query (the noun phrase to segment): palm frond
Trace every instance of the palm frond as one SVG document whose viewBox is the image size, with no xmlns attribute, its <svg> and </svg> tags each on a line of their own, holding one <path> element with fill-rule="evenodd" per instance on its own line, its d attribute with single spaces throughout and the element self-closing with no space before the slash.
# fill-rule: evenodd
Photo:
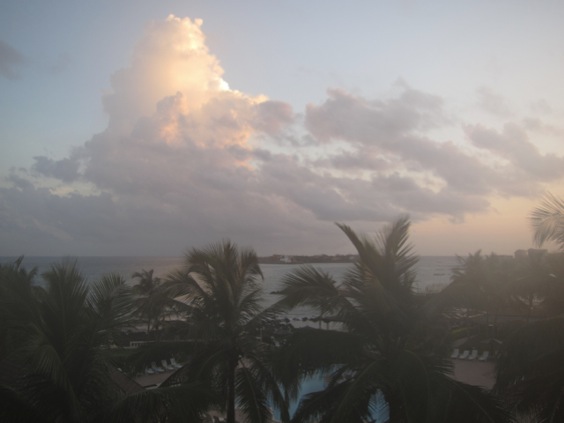
<svg viewBox="0 0 564 423">
<path fill-rule="evenodd" d="M 497 379 L 495 390 L 508 399 L 518 411 L 535 415 L 539 421 L 555 422 L 564 415 L 564 375 L 560 364 L 564 357 L 564 338 L 563 334 L 564 318 L 559 317 L 531 323 L 516 331 L 505 343 L 499 358 L 497 368 Z M 559 416 L 552 421 L 553 416 Z"/>
<path fill-rule="evenodd" d="M 262 288 L 256 288 L 242 296 L 238 305 L 237 309 L 237 313 L 240 325 L 247 325 L 251 321 L 256 318 L 262 313 L 263 307 L 261 303 L 262 299 Z"/>
<path fill-rule="evenodd" d="M 114 329 L 127 324 L 133 309 L 132 293 L 130 288 L 126 284 L 125 278 L 117 274 L 109 274 L 102 277 L 102 278 L 89 286 L 89 293 L 88 302 L 90 307 L 97 313 L 102 327 L 107 330 Z"/>
<path fill-rule="evenodd" d="M 179 269 L 170 273 L 161 287 L 167 295 L 173 298 L 187 299 L 189 300 L 193 297 L 209 297 L 210 293 L 204 283 L 200 283 L 192 274 L 185 269 Z"/>
<path fill-rule="evenodd" d="M 361 417 L 363 419 L 369 419 L 371 409 L 370 404 L 376 401 L 383 401 L 383 397 L 379 393 L 381 388 L 380 384 L 383 379 L 386 372 L 386 363 L 382 360 L 373 360 L 368 362 L 363 366 L 351 372 L 349 377 L 340 375 L 336 385 L 342 384 L 344 388 L 341 393 L 341 395 L 332 412 L 332 421 L 336 422 L 343 421 L 347 421 L 351 418 Z M 344 377 L 345 383 L 340 382 Z"/>
<path fill-rule="evenodd" d="M 276 373 L 282 373 L 291 374 L 299 369 L 305 374 L 311 374 L 320 370 L 330 370 L 335 364 L 355 362 L 362 357 L 365 344 L 363 340 L 353 334 L 343 331 L 336 331 L 308 328 L 296 329 L 276 354 Z"/>
<path fill-rule="evenodd" d="M 176 422 L 192 421 L 196 422 L 201 421 L 205 413 L 211 405 L 219 402 L 216 394 L 207 386 L 199 382 L 193 381 L 176 386 L 163 387 L 151 390 L 144 390 L 140 392 L 128 395 L 116 402 L 105 408 L 96 421 L 101 423 L 106 422 L 113 422 L 118 423 L 131 421 L 140 422 L 155 422 L 159 421 Z"/>
<path fill-rule="evenodd" d="M 325 272 L 319 270 L 312 266 L 302 266 L 296 270 L 284 276 L 281 281 L 282 288 L 278 293 L 281 297 L 274 307 L 285 310 L 301 306 L 308 306 L 317 310 L 322 314 L 330 312 L 335 310 L 335 303 L 340 301 L 340 292 L 335 281 L 332 276 Z"/>
<path fill-rule="evenodd" d="M 16 389 L 12 387 L 0 385 L 0 420 L 9 423 L 13 422 L 22 423 L 49 422 L 49 416 L 37 412 L 30 402 L 28 398 Z"/>
<path fill-rule="evenodd" d="M 270 420 L 271 414 L 267 397 L 261 386 L 257 382 L 257 376 L 251 367 L 240 366 L 236 369 L 235 378 L 235 387 L 237 394 L 237 404 L 250 421 L 258 423 L 265 423 Z"/>
<path fill-rule="evenodd" d="M 417 258 L 412 252 L 412 247 L 408 242 L 408 235 L 410 223 L 408 217 L 402 217 L 386 228 L 372 240 L 365 237 L 361 238 L 347 225 L 337 224 L 351 241 L 357 250 L 359 258 L 353 274 L 353 278 L 377 285 L 381 285 L 396 297 L 396 301 L 404 302 L 410 297 L 414 276 L 413 267 L 417 262 Z"/>
<path fill-rule="evenodd" d="M 448 423 L 454 421 L 464 423 L 511 423 L 515 421 L 513 416 L 504 406 L 500 399 L 491 393 L 480 387 L 466 384 L 452 379 L 446 376 L 434 374 L 432 382 L 432 394 L 433 398 L 432 407 L 430 411 L 431 421 Z"/>
<path fill-rule="evenodd" d="M 538 207 L 534 209 L 530 216 L 530 220 L 534 230 L 534 240 L 540 247 L 547 241 L 554 241 L 562 248 L 564 248 L 564 200 L 557 197 L 551 193 L 547 193 Z"/>
<path fill-rule="evenodd" d="M 299 384 L 285 385 L 280 377 L 274 373 L 271 364 L 271 357 L 263 355 L 260 350 L 251 352 L 245 355 L 244 359 L 240 360 L 239 366 L 251 369 L 254 383 L 264 394 L 271 402 L 273 406 L 280 414 L 282 421 L 286 422 L 289 421 L 289 407 L 288 398 L 295 399 L 296 397 Z M 295 395 L 290 394 L 295 391 Z"/>
<path fill-rule="evenodd" d="M 301 422 L 308 423 L 338 423 L 340 422 L 363 423 L 370 420 L 370 416 L 368 412 L 370 400 L 370 393 L 364 392 L 359 396 L 355 397 L 353 402 L 349 402 L 342 400 L 346 395 L 351 381 L 347 380 L 336 384 L 328 386 L 326 389 L 308 394 L 300 403 L 291 421 L 297 423 Z"/>
</svg>

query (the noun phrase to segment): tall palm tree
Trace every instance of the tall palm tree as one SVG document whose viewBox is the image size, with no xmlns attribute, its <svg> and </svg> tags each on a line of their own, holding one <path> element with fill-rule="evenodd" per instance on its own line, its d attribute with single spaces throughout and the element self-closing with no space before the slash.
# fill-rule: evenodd
<svg viewBox="0 0 564 423">
<path fill-rule="evenodd" d="M 554 241 L 559 245 L 560 249 L 564 249 L 564 200 L 548 192 L 539 206 L 532 211 L 530 218 L 534 231 L 534 240 L 540 247 L 547 241 Z"/>
<path fill-rule="evenodd" d="M 508 417 L 495 400 L 479 388 L 461 383 L 449 378 L 450 364 L 445 358 L 445 336 L 425 312 L 422 300 L 413 293 L 412 286 L 415 279 L 413 267 L 417 260 L 408 241 L 409 219 L 401 218 L 372 239 L 359 236 L 347 225 L 338 225 L 357 249 L 359 259 L 340 283 L 328 274 L 311 267 L 304 267 L 286 276 L 283 281 L 282 298 L 275 306 L 280 309 L 290 309 L 297 306 L 307 306 L 336 323 L 335 327 L 327 329 L 297 328 L 281 350 L 277 366 L 279 371 L 284 370 L 289 380 L 322 372 L 328 381 L 325 389 L 308 395 L 301 403 L 293 418 L 294 422 L 370 422 L 386 404 L 390 422 L 487 422 L 508 421 Z"/>
<path fill-rule="evenodd" d="M 271 316 L 261 308 L 262 290 L 258 282 L 263 277 L 256 253 L 249 249 L 240 249 L 229 240 L 203 249 L 193 249 L 187 254 L 184 268 L 172 275 L 167 283 L 169 291 L 174 297 L 182 298 L 189 308 L 189 339 L 186 344 L 190 349 L 189 361 L 163 385 L 175 385 L 190 380 L 206 380 L 211 382 L 221 394 L 226 412 L 227 423 L 234 423 L 236 406 L 244 413 L 248 421 L 255 423 L 266 422 L 271 417 L 270 404 L 281 410 L 283 419 L 286 415 L 286 401 L 268 364 L 272 346 L 263 342 L 258 335 L 260 328 Z"/>
</svg>

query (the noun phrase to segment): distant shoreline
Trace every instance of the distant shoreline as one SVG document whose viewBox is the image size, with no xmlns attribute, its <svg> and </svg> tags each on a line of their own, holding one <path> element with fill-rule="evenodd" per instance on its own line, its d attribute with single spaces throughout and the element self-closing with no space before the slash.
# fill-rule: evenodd
<svg viewBox="0 0 564 423">
<path fill-rule="evenodd" d="M 321 255 L 313 255 L 309 256 L 301 255 L 275 255 L 264 257 L 259 257 L 258 259 L 260 264 L 287 264 L 332 263 L 352 263 L 359 257 L 356 255 L 329 255 L 323 254 Z"/>
</svg>

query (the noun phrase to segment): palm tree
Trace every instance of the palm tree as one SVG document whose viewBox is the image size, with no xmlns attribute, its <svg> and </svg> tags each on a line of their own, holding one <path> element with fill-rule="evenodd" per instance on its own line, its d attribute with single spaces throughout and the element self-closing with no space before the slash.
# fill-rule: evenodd
<svg viewBox="0 0 564 423">
<path fill-rule="evenodd" d="M 19 391 L 18 386 L 13 382 L 25 371 L 18 349 L 27 339 L 31 326 L 31 322 L 36 321 L 37 309 L 37 291 L 34 285 L 34 279 L 37 273 L 36 269 L 28 271 L 22 266 L 23 256 L 11 263 L 0 265 L 0 420 L 5 421 L 11 421 L 16 415 L 21 422 L 41 421 L 41 416 L 32 409 L 26 399 Z"/>
<path fill-rule="evenodd" d="M 23 255 L 11 263 L 0 265 L 0 359 L 13 350 L 14 345 L 21 341 L 19 337 L 22 328 L 32 317 L 35 312 L 35 304 L 37 289 L 34 285 L 34 281 L 37 271 L 35 268 L 28 272 L 22 265 Z"/>
<path fill-rule="evenodd" d="M 459 266 L 453 270 L 451 282 L 446 288 L 439 293 L 438 297 L 442 299 L 444 305 L 452 307 L 464 307 L 475 310 L 486 312 L 486 324 L 490 324 L 490 315 L 494 319 L 493 323 L 496 324 L 499 311 L 510 306 L 512 294 L 517 294 L 515 281 L 517 277 L 516 263 L 513 257 L 501 256 L 494 254 L 483 256 L 480 250 L 463 258 L 459 257 Z M 519 286 L 524 287 L 523 282 Z"/>
<path fill-rule="evenodd" d="M 154 270 L 152 269 L 148 271 L 144 269 L 140 272 L 135 272 L 132 274 L 132 278 L 140 280 L 133 286 L 133 290 L 136 294 L 143 295 L 149 295 L 161 284 L 161 279 L 153 276 Z"/>
<path fill-rule="evenodd" d="M 562 315 L 564 308 L 564 251 L 560 252 L 552 253 L 547 254 L 545 258 L 547 271 L 542 273 L 541 277 L 545 282 L 545 286 L 543 291 L 544 297 L 542 305 L 545 312 L 549 317 L 553 317 Z"/>
<path fill-rule="evenodd" d="M 132 307 L 130 292 L 123 278 L 116 275 L 108 275 L 89 285 L 77 268 L 75 263 L 68 262 L 52 266 L 42 275 L 46 288 L 32 285 L 29 274 L 19 268 L 19 263 L 11 267 L 0 267 L 0 285 L 2 292 L 0 314 L 2 318 L 2 340 L 9 345 L 0 357 L 0 420 L 5 421 L 55 422 L 134 421 L 155 421 L 165 415 L 173 416 L 179 402 L 174 390 L 127 393 L 118 381 L 121 376 L 113 366 L 110 346 L 116 331 L 129 323 Z M 201 413 L 209 403 L 208 395 L 200 389 L 199 404 L 189 401 L 192 412 Z M 173 405 L 174 409 L 168 409 L 167 404 Z M 137 414 L 142 409 L 145 416 Z"/>
<path fill-rule="evenodd" d="M 541 423 L 552 423 L 564 421 L 564 374 L 561 363 L 564 358 L 564 319 L 562 315 L 563 293 L 562 282 L 564 278 L 563 256 L 562 252 L 557 254 L 550 254 L 543 257 L 546 261 L 537 273 L 546 284 L 544 307 L 553 317 L 526 324 L 513 333 L 503 346 L 497 365 L 497 379 L 495 390 L 505 397 L 508 403 L 512 405 L 516 412 L 528 419 Z M 535 241 L 540 245 L 547 241 L 555 241 L 564 251 L 564 201 L 548 193 L 539 207 L 535 209 L 531 215 Z"/>
<path fill-rule="evenodd" d="M 564 200 L 548 192 L 539 206 L 532 211 L 530 218 L 534 232 L 534 239 L 537 245 L 541 246 L 547 241 L 555 241 L 560 248 L 560 253 L 546 255 L 546 259 L 549 269 L 544 278 L 547 289 L 544 304 L 550 314 L 559 314 L 564 300 L 563 278 L 562 255 L 564 252 Z"/>
<path fill-rule="evenodd" d="M 562 364 L 564 357 L 564 318 L 558 317 L 537 321 L 524 326 L 518 330 L 505 342 L 497 363 L 497 380 L 495 388 L 520 415 L 540 423 L 554 423 L 564 421 L 564 371 Z"/>
<path fill-rule="evenodd" d="M 412 286 L 415 279 L 413 267 L 417 260 L 408 241 L 409 219 L 401 218 L 373 239 L 359 236 L 347 225 L 338 225 L 357 249 L 359 259 L 340 283 L 328 274 L 311 267 L 304 267 L 286 276 L 283 281 L 282 299 L 276 304 L 277 308 L 287 310 L 297 306 L 309 307 L 338 324 L 328 329 L 297 328 L 280 351 L 277 369 L 286 373 L 288 379 L 287 384 L 300 378 L 322 373 L 328 381 L 325 389 L 308 395 L 301 403 L 293 418 L 294 422 L 371 422 L 383 407 L 387 407 L 390 422 L 486 422 L 508 421 L 508 417 L 495 400 L 481 389 L 458 382 L 449 377 L 450 364 L 445 355 L 447 337 L 426 312 L 422 299 L 413 293 Z"/>
<path fill-rule="evenodd" d="M 27 314 L 20 327 L 25 339 L 11 345 L 12 351 L 9 362 L 23 373 L 16 372 L 15 383 L 11 385 L 22 399 L 45 420 L 66 422 L 87 421 L 88 417 L 98 415 L 103 405 L 111 403 L 116 394 L 116 387 L 109 377 L 109 362 L 101 346 L 110 344 L 113 332 L 127 317 L 130 303 L 127 298 L 127 290 L 124 280 L 114 276 L 105 277 L 90 290 L 74 263 L 67 262 L 59 265 L 54 265 L 42 275 L 47 285 L 45 289 L 37 288 L 37 295 L 25 297 L 33 311 Z"/>
<path fill-rule="evenodd" d="M 544 198 L 541 204 L 532 211 L 530 218 L 534 231 L 534 240 L 540 247 L 547 241 L 554 241 L 559 245 L 560 249 L 564 249 L 564 200 L 548 192 Z"/>
<path fill-rule="evenodd" d="M 206 380 L 211 382 L 221 394 L 223 401 L 220 407 L 225 407 L 227 423 L 234 423 L 236 405 L 245 414 L 248 421 L 255 423 L 266 422 L 271 417 L 270 404 L 281 410 L 283 418 L 287 416 L 285 399 L 268 364 L 272 346 L 263 342 L 258 335 L 260 328 L 271 316 L 261 308 L 261 288 L 258 281 L 263 277 L 256 253 L 249 249 L 240 249 L 233 243 L 226 241 L 203 249 L 193 249 L 187 254 L 184 268 L 171 276 L 167 286 L 171 295 L 183 299 L 189 309 L 189 319 L 188 342 L 183 344 L 191 349 L 188 362 L 162 386 L 169 386 L 191 380 Z"/>
<path fill-rule="evenodd" d="M 171 298 L 163 288 L 160 278 L 153 276 L 153 269 L 133 273 L 132 278 L 140 280 L 137 284 L 133 286 L 132 290 L 136 297 L 134 301 L 136 308 L 134 314 L 146 320 L 148 334 L 153 333 L 159 336 L 162 325 L 167 316 L 178 306 L 178 303 Z"/>
</svg>

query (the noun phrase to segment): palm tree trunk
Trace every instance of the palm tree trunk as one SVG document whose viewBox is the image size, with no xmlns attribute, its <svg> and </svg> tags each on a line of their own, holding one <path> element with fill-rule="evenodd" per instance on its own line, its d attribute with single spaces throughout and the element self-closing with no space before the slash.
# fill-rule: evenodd
<svg viewBox="0 0 564 423">
<path fill-rule="evenodd" d="M 227 398 L 226 423 L 236 423 L 235 416 L 235 373 L 237 362 L 236 360 L 231 360 L 228 377 L 227 378 Z"/>
</svg>

